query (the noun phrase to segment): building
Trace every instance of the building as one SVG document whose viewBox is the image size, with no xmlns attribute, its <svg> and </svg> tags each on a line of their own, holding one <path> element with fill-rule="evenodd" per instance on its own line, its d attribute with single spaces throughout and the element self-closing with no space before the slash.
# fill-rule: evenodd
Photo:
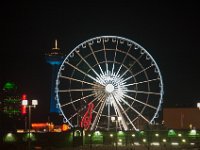
<svg viewBox="0 0 200 150">
<path fill-rule="evenodd" d="M 56 97 L 55 93 L 55 89 L 57 73 L 59 69 L 60 65 L 63 61 L 65 57 L 64 57 L 65 55 L 59 50 L 61 49 L 57 47 L 57 40 L 55 40 L 55 47 L 53 48 L 52 49 L 49 53 L 46 53 L 46 62 L 50 64 L 52 67 L 52 72 L 51 89 L 50 106 L 50 112 L 53 113 L 60 113 L 60 111 L 58 107 L 57 106 L 57 102 L 55 98 Z"/>
<path fill-rule="evenodd" d="M 0 129 L 5 132 L 8 131 L 15 131 L 18 123 L 21 118 L 21 101 L 16 84 L 15 84 L 12 82 L 6 82 L 3 87 L 2 94 L 1 92 L 0 107 L 0 119 L 1 117 L 0 124 Z"/>
<path fill-rule="evenodd" d="M 197 108 L 164 108 L 163 111 L 163 119 L 164 123 L 167 128 L 178 129 L 190 129 L 188 128 L 200 129 L 200 110 Z"/>
</svg>

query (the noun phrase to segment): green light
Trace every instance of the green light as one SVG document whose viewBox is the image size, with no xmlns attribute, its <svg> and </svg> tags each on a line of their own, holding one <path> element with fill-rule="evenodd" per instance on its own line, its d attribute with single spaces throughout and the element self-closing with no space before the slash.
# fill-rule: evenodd
<svg viewBox="0 0 200 150">
<path fill-rule="evenodd" d="M 94 133 L 96 136 L 101 135 L 100 131 L 95 131 Z"/>
<path fill-rule="evenodd" d="M 99 131 L 95 131 L 93 135 L 92 133 L 92 140 L 94 144 L 103 144 L 103 134 Z"/>
<path fill-rule="evenodd" d="M 10 90 L 17 89 L 17 87 L 14 83 L 10 82 L 6 82 L 4 86 L 3 85 L 3 90 Z"/>
<path fill-rule="evenodd" d="M 140 136 L 144 136 L 145 132 L 144 134 L 144 131 L 140 131 L 139 134 Z"/>
<path fill-rule="evenodd" d="M 32 141 L 36 141 L 36 138 L 34 134 L 30 133 L 30 136 L 29 133 L 25 134 L 25 136 L 23 138 L 24 141 L 28 141 L 29 137 L 31 140 Z"/>
<path fill-rule="evenodd" d="M 122 131 L 118 131 L 118 135 L 124 135 L 124 132 Z"/>
<path fill-rule="evenodd" d="M 172 129 L 168 131 L 168 137 L 175 137 L 176 136 L 176 132 Z"/>
<path fill-rule="evenodd" d="M 190 131 L 188 135 L 190 137 L 194 137 L 198 135 L 197 131 L 194 129 L 190 130 Z"/>
<path fill-rule="evenodd" d="M 13 135 L 15 134 L 9 133 L 5 135 L 7 136 L 4 137 L 4 141 L 7 142 L 16 142 L 16 137 Z"/>
</svg>

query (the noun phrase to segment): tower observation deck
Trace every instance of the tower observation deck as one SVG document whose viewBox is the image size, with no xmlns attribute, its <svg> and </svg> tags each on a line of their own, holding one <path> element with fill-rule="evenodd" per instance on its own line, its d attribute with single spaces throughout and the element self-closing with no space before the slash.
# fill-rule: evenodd
<svg viewBox="0 0 200 150">
<path fill-rule="evenodd" d="M 57 44 L 57 40 L 55 40 L 55 47 L 49 52 L 45 54 L 45 58 L 47 63 L 49 63 L 52 67 L 52 74 L 51 85 L 51 89 L 50 106 L 50 113 L 60 113 L 59 107 L 57 107 L 57 102 L 55 98 L 56 97 L 55 92 L 55 86 L 57 73 L 59 68 L 65 57 L 65 55 L 61 52 L 60 48 L 58 48 Z"/>
</svg>

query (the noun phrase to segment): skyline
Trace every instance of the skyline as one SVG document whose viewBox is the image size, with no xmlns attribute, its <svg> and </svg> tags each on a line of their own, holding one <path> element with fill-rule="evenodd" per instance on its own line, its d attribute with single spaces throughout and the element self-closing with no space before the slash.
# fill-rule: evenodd
<svg viewBox="0 0 200 150">
<path fill-rule="evenodd" d="M 97 4 L 88 2 L 84 6 L 72 4 L 61 4 L 57 2 L 39 3 L 34 3 L 30 4 L 21 2 L 21 3 L 14 5 L 5 4 L 5 8 L 1 14 L 3 19 L 1 23 L 2 28 L 1 35 L 1 65 L 0 67 L 1 71 L 0 87 L 2 88 L 6 81 L 11 81 L 16 83 L 21 91 L 27 94 L 29 98 L 38 99 L 39 103 L 37 110 L 46 114 L 48 113 L 50 102 L 51 78 L 51 66 L 45 62 L 45 53 L 49 52 L 54 47 L 54 40 L 58 39 L 58 46 L 63 52 L 67 54 L 79 44 L 84 41 L 97 36 L 108 35 L 114 35 L 128 38 L 139 44 L 147 50 L 157 63 L 160 69 L 163 78 L 164 86 L 164 94 L 163 107 L 173 107 L 177 106 L 190 107 L 196 107 L 196 102 L 200 100 L 199 89 L 200 79 L 199 81 L 200 71 L 198 71 L 199 63 L 199 47 L 198 36 L 200 23 L 198 19 L 198 11 L 195 4 L 183 4 L 179 6 L 173 6 L 154 4 L 148 4 L 152 7 L 144 6 L 142 12 L 139 6 L 135 8 L 127 3 L 108 5 Z"/>
</svg>

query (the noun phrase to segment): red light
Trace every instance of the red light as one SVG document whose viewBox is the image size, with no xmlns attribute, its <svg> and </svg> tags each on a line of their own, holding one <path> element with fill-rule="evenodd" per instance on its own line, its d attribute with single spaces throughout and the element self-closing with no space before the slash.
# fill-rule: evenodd
<svg viewBox="0 0 200 150">
<path fill-rule="evenodd" d="M 21 107 L 21 113 L 22 115 L 26 115 L 27 114 L 26 107 L 27 106 L 23 105 Z M 24 100 L 27 100 L 27 95 L 25 94 L 23 94 L 21 98 L 22 102 Z"/>
<path fill-rule="evenodd" d="M 27 100 L 27 95 L 25 94 L 22 95 L 22 100 Z"/>
<path fill-rule="evenodd" d="M 26 106 L 22 106 L 21 109 L 21 114 L 24 115 L 27 113 L 26 110 Z"/>
<path fill-rule="evenodd" d="M 92 118 L 92 113 L 94 106 L 94 104 L 93 103 L 89 103 L 87 109 L 87 110 L 82 119 L 81 122 L 80 126 L 85 129 L 88 130 L 91 124 Z"/>
</svg>

